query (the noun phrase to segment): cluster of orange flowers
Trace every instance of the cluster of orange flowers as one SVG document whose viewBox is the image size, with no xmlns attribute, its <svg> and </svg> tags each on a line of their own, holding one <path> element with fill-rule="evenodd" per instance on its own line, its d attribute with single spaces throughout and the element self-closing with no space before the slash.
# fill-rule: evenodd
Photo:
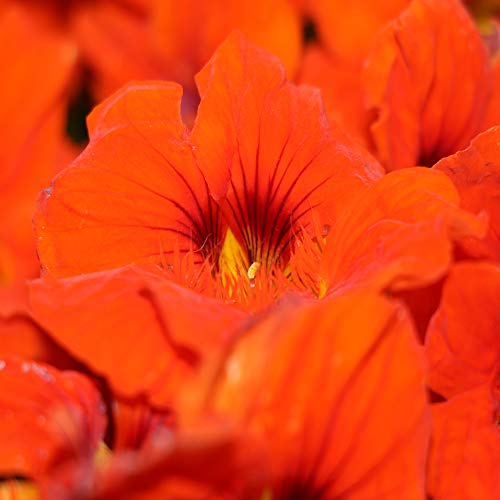
<svg viewBox="0 0 500 500">
<path fill-rule="evenodd" d="M 0 0 L 0 206 L 0 497 L 8 499 L 248 499 L 252 500 L 333 499 L 500 499 L 500 4 L 492 0 L 349 0 Z M 89 107 L 87 141 L 79 119 Z"/>
</svg>

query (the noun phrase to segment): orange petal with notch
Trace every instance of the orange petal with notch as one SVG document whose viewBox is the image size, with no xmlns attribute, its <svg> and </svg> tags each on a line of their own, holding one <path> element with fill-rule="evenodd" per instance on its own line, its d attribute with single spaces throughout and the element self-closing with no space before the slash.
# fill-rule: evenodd
<svg viewBox="0 0 500 500">
<path fill-rule="evenodd" d="M 381 168 L 375 160 L 345 135 L 339 128 L 328 123 L 319 91 L 309 86 L 295 86 L 286 81 L 282 66 L 267 53 L 246 41 L 241 34 L 235 32 L 221 45 L 212 59 L 196 77 L 202 99 L 192 134 L 195 154 L 214 198 L 218 201 L 232 231 L 243 247 L 249 250 L 249 262 L 277 260 L 288 248 L 293 230 L 311 225 L 312 214 L 316 214 L 325 224 L 333 221 L 349 199 L 359 195 L 382 175 Z"/>
</svg>

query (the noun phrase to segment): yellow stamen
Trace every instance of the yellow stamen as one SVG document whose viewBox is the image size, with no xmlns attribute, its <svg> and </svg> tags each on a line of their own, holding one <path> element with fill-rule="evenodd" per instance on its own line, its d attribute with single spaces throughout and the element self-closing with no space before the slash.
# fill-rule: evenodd
<svg viewBox="0 0 500 500">
<path fill-rule="evenodd" d="M 251 281 L 255 279 L 258 271 L 261 266 L 262 265 L 258 262 L 253 262 L 247 271 L 247 275 L 249 279 Z"/>
</svg>

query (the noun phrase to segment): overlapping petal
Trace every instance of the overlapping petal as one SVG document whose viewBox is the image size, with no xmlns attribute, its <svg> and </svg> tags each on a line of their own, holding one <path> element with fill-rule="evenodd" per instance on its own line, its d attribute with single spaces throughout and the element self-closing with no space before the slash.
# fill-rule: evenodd
<svg viewBox="0 0 500 500">
<path fill-rule="evenodd" d="M 431 165 L 441 158 L 467 146 L 471 138 L 481 130 L 491 92 L 491 71 L 486 48 L 472 20 L 458 0 L 415 0 L 403 14 L 379 36 L 368 60 L 365 78 L 369 106 L 377 110 L 378 118 L 371 128 L 377 151 L 377 156 L 389 170 L 417 165 Z"/>
<path fill-rule="evenodd" d="M 166 406 L 173 400 L 184 382 L 196 376 L 199 370 L 212 368 L 231 343 L 244 314 L 230 306 L 208 299 L 175 284 L 156 271 L 129 266 L 111 271 L 58 280 L 48 278 L 31 282 L 31 295 L 35 317 L 51 334 L 62 345 L 78 359 L 84 362 L 98 374 L 105 376 L 116 393 L 129 398 L 144 396 L 151 402 Z"/>
<path fill-rule="evenodd" d="M 484 212 L 488 215 L 489 223 L 489 230 L 485 237 L 479 240 L 475 238 L 466 238 L 461 243 L 466 253 L 476 257 L 500 259 L 500 163 L 498 157 L 500 138 L 500 127 L 494 127 L 477 136 L 468 148 L 444 159 L 437 163 L 434 168 L 447 174 L 456 186 L 461 198 L 461 206 L 474 213 Z"/>
<path fill-rule="evenodd" d="M 430 387 L 447 398 L 489 381 L 500 357 L 500 337 L 498 327 L 500 319 L 499 301 L 500 293 L 500 268 L 495 263 L 461 263 L 454 266 L 445 284 L 441 304 L 429 327 L 426 345 L 426 349 L 430 365 Z"/>
<path fill-rule="evenodd" d="M 316 304 L 292 305 L 258 324 L 245 335 L 226 360 L 225 367 L 213 389 L 208 407 L 211 411 L 230 416 L 267 449 L 267 469 L 270 475 L 266 491 L 274 498 L 302 497 L 349 498 L 398 496 L 404 498 L 420 498 L 423 491 L 423 466 L 427 445 L 428 419 L 423 381 L 422 358 L 411 324 L 402 307 L 374 295 L 358 294 Z"/>
<path fill-rule="evenodd" d="M 500 351 L 499 321 L 500 269 L 498 265 L 490 262 L 464 262 L 454 266 L 445 284 L 441 304 L 430 324 L 426 341 L 426 350 L 430 366 L 429 384 L 432 390 L 447 398 L 446 402 L 433 405 L 433 442 L 429 464 L 429 489 L 434 498 L 495 498 L 499 492 L 496 479 L 499 471 L 498 462 L 500 446 L 500 437 L 498 430 L 500 397 L 499 384 L 500 376 L 498 363 Z"/>
<path fill-rule="evenodd" d="M 498 482 L 500 471 L 500 435 L 498 429 L 498 416 L 496 421 L 489 388 L 483 386 L 453 397 L 447 402 L 434 405 L 432 413 L 433 417 L 433 443 L 430 454 L 429 477 L 429 493 L 437 500 L 452 498 L 459 500 L 478 498 L 489 500 L 495 500 L 500 494 L 500 488 Z"/>
<path fill-rule="evenodd" d="M 363 198 L 349 206 L 333 228 L 325 246 L 324 270 L 332 292 L 339 293 L 351 288 L 362 287 L 398 290 L 409 288 L 418 288 L 431 283 L 443 276 L 452 261 L 452 241 L 466 235 L 483 236 L 486 230 L 486 221 L 458 208 L 459 196 L 452 182 L 440 172 L 422 168 L 414 168 L 390 173 L 368 190 Z"/>
<path fill-rule="evenodd" d="M 72 372 L 60 372 L 48 366 L 19 358 L 1 358 L 0 363 L 0 436 L 2 444 L 0 454 L 0 473 L 2 477 L 19 476 L 38 479 L 51 468 L 55 467 L 66 460 L 92 460 L 98 444 L 103 437 L 106 421 L 103 405 L 99 394 L 91 381 L 82 375 Z"/>
</svg>

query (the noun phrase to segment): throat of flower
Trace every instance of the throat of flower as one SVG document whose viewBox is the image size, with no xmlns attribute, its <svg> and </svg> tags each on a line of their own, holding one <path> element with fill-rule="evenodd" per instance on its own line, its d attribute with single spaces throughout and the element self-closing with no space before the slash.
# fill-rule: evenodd
<svg viewBox="0 0 500 500">
<path fill-rule="evenodd" d="M 231 230 L 228 229 L 219 255 L 218 264 L 221 277 L 225 283 L 237 280 L 242 276 L 247 275 L 249 279 L 255 278 L 255 274 L 251 277 L 249 273 L 250 268 L 254 263 L 249 262 L 247 254 Z"/>
</svg>

